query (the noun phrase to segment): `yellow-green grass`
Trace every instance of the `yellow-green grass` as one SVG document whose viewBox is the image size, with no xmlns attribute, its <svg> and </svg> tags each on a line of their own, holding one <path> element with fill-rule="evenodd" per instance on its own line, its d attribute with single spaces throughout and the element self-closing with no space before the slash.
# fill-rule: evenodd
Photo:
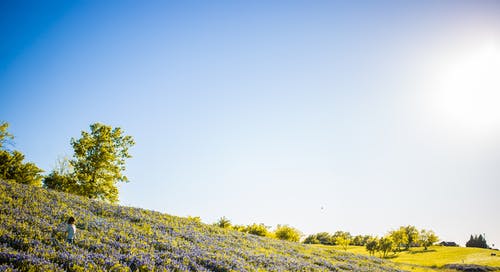
<svg viewBox="0 0 500 272">
<path fill-rule="evenodd" d="M 391 253 L 387 259 L 397 263 L 420 266 L 423 269 L 426 267 L 432 268 L 437 267 L 441 267 L 447 264 L 471 264 L 491 266 L 496 267 L 500 267 L 500 251 L 496 251 L 487 249 L 459 247 L 451 247 L 433 246 L 425 250 L 422 248 L 413 248 L 409 251 L 404 251 L 394 255 Z M 347 251 L 352 253 L 369 255 L 369 254 L 364 247 L 354 246 L 348 246 Z M 343 250 L 343 248 L 339 246 L 332 246 L 337 250 Z M 327 248 L 332 248 L 330 246 L 317 245 L 320 247 Z M 428 270 L 416 270 L 418 267 L 410 271 L 426 271 Z M 498 256 L 491 256 L 493 252 Z M 377 252 L 375 256 L 379 256 Z"/>
</svg>

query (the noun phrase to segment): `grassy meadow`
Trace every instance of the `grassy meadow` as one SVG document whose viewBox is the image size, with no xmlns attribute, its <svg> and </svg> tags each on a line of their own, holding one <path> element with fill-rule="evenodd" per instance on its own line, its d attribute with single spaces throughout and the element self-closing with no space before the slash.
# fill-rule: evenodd
<svg viewBox="0 0 500 272">
<path fill-rule="evenodd" d="M 397 254 L 390 255 L 387 259 L 393 262 L 404 265 L 404 269 L 408 269 L 408 267 L 413 267 L 411 271 L 429 271 L 428 268 L 440 268 L 447 264 L 471 264 L 495 267 L 500 267 L 500 252 L 493 250 L 477 248 L 455 247 L 432 246 L 425 250 L 422 248 L 413 248 L 408 251 L 404 251 Z M 368 251 L 364 247 L 358 246 L 348 246 L 347 252 L 358 254 L 369 255 Z M 332 248 L 338 250 L 344 250 L 339 246 L 334 246 L 316 245 L 317 247 L 324 248 Z M 491 256 L 493 252 L 498 256 Z"/>
</svg>

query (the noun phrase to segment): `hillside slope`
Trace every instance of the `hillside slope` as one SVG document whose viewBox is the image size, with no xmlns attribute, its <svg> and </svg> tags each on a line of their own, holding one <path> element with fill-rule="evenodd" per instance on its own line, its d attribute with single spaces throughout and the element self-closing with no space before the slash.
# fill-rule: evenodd
<svg viewBox="0 0 500 272">
<path fill-rule="evenodd" d="M 39 271 L 131 271 L 301 271 L 397 271 L 392 264 L 376 258 L 317 248 L 297 243 L 290 243 L 227 230 L 201 223 L 191 219 L 177 217 L 148 210 L 118 206 L 90 200 L 76 196 L 10 182 L 0 181 L 0 270 Z M 70 215 L 76 217 L 78 231 L 75 244 L 70 245 L 64 242 L 64 222 Z"/>
</svg>

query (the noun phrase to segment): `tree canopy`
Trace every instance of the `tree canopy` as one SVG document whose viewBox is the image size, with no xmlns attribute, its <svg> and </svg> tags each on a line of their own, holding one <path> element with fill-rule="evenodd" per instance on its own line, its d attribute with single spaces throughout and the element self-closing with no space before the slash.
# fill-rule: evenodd
<svg viewBox="0 0 500 272">
<path fill-rule="evenodd" d="M 486 240 L 483 236 L 482 234 L 478 235 L 474 235 L 476 236 L 471 235 L 469 241 L 467 241 L 466 246 L 467 247 L 485 248 L 489 248 L 488 247 Z"/>
<path fill-rule="evenodd" d="M 0 125 L 0 149 L 5 149 L 4 145 L 10 140 L 14 139 L 13 135 L 8 132 L 7 130 L 9 126 L 9 123 L 5 122 L 1 122 Z"/>
<path fill-rule="evenodd" d="M 46 176 L 43 181 L 43 186 L 46 188 L 69 193 L 73 193 L 78 190 L 78 186 L 76 180 L 73 175 L 73 170 L 70 164 L 69 159 L 65 157 L 58 160 L 55 167 L 51 173 Z"/>
<path fill-rule="evenodd" d="M 5 144 L 15 137 L 7 131 L 9 124 L 3 121 L 0 125 L 0 179 L 11 180 L 16 182 L 38 186 L 41 186 L 42 174 L 43 170 L 37 167 L 34 163 L 28 162 L 24 163 L 25 155 L 18 151 L 11 151 L 6 149 Z"/>
<path fill-rule="evenodd" d="M 295 242 L 299 242 L 302 235 L 299 230 L 296 229 L 287 225 L 278 225 L 274 233 L 275 237 L 281 240 L 285 240 Z"/>
<path fill-rule="evenodd" d="M 224 216 L 220 218 L 214 225 L 222 228 L 229 228 L 233 225 L 231 225 L 231 221 Z"/>
<path fill-rule="evenodd" d="M 424 250 L 427 250 L 429 246 L 433 245 L 435 243 L 439 240 L 438 236 L 431 230 L 427 230 L 423 229 L 420 232 L 419 239 L 421 246 L 424 246 Z"/>
<path fill-rule="evenodd" d="M 135 143 L 131 136 L 124 135 L 122 129 L 118 127 L 114 129 L 110 126 L 99 123 L 90 124 L 90 132 L 82 131 L 81 138 L 77 139 L 71 138 L 71 144 L 74 150 L 73 158 L 70 162 L 74 172 L 73 174 L 77 184 L 76 193 L 94 199 L 98 199 L 107 201 L 114 203 L 118 201 L 118 190 L 116 184 L 118 182 L 127 182 L 128 178 L 122 173 L 125 169 L 125 159 L 132 158 L 128 151 Z"/>
<path fill-rule="evenodd" d="M 258 224 L 254 223 L 252 224 L 247 226 L 241 231 L 251 234 L 265 237 L 270 235 L 269 230 L 268 232 L 269 227 L 264 225 L 265 224 Z"/>
</svg>

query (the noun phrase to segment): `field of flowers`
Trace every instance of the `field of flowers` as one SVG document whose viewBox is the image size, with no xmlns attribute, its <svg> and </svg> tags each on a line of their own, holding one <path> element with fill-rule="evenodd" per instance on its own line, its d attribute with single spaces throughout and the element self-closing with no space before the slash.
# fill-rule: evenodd
<svg viewBox="0 0 500 272">
<path fill-rule="evenodd" d="M 205 224 L 193 219 L 183 218 L 143 209 L 118 206 L 90 200 L 77 196 L 11 182 L 0 181 L 0 271 L 399 271 L 391 263 L 376 258 L 314 247 L 297 243 L 286 242 L 228 230 Z M 74 216 L 77 220 L 77 236 L 74 244 L 65 243 L 65 222 L 69 216 Z"/>
</svg>

